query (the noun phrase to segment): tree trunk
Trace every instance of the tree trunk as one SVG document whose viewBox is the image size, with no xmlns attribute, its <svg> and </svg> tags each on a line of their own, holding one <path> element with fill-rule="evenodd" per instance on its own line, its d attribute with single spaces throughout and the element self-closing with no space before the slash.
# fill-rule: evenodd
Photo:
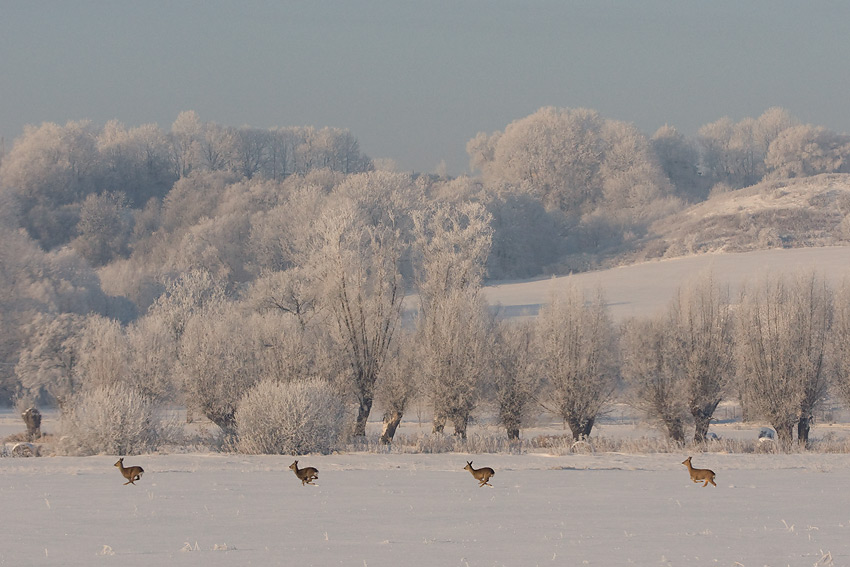
<svg viewBox="0 0 850 567">
<path fill-rule="evenodd" d="M 41 437 L 41 432 L 40 428 L 42 416 L 38 409 L 34 407 L 31 407 L 22 413 L 22 416 L 27 428 L 27 440 L 31 442 Z"/>
<path fill-rule="evenodd" d="M 380 439 L 382 444 L 391 444 L 397 429 L 402 419 L 403 415 L 401 412 L 394 410 L 389 412 L 384 416 L 382 432 Z"/>
<path fill-rule="evenodd" d="M 368 397 L 361 398 L 359 403 L 358 414 L 355 426 L 354 436 L 366 436 L 366 425 L 370 414 L 373 401 L 372 396 L 366 396 Z"/>
<path fill-rule="evenodd" d="M 574 441 L 585 440 L 589 437 L 596 418 L 591 417 L 582 419 L 576 418 L 571 418 L 567 420 L 569 426 L 573 436 Z"/>
<path fill-rule="evenodd" d="M 804 447 L 808 447 L 809 437 L 813 417 L 809 415 L 801 416 L 797 424 L 798 439 L 798 443 Z"/>
<path fill-rule="evenodd" d="M 463 440 L 467 440 L 467 428 L 469 419 L 468 415 L 458 414 L 452 417 L 452 422 L 454 429 L 454 435 L 459 437 Z"/>
<path fill-rule="evenodd" d="M 521 420 L 516 417 L 518 412 L 514 412 L 503 410 L 500 413 L 500 422 L 504 425 L 509 441 L 515 441 L 519 439 L 520 433 Z"/>
<path fill-rule="evenodd" d="M 667 431 L 668 438 L 678 444 L 684 445 L 685 441 L 684 426 L 682 419 L 678 417 L 668 418 L 663 420 Z"/>
<path fill-rule="evenodd" d="M 696 443 L 705 443 L 708 431 L 713 414 L 720 400 L 716 401 L 703 407 L 692 406 L 691 413 L 694 419 L 695 424 L 694 441 Z"/>
<path fill-rule="evenodd" d="M 234 440 L 237 434 L 237 429 L 235 419 L 235 412 L 230 412 L 226 413 L 220 412 L 204 412 L 207 418 L 220 428 L 225 438 L 229 440 Z"/>
</svg>

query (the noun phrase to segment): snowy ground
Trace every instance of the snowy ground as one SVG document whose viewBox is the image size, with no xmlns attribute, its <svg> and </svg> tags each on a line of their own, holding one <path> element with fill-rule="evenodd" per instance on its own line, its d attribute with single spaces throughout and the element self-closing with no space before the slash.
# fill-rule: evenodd
<svg viewBox="0 0 850 567">
<path fill-rule="evenodd" d="M 351 454 L 301 457 L 301 464 L 320 468 L 319 486 L 302 486 L 289 469 L 290 457 L 190 454 L 129 457 L 126 463 L 143 465 L 147 473 L 135 486 L 125 486 L 112 457 L 0 459 L 0 497 L 3 525 L 0 564 L 5 565 L 310 565 L 391 566 L 678 565 L 773 566 L 850 564 L 850 508 L 846 491 L 850 483 L 850 455 L 694 455 L 695 464 L 716 470 L 718 487 L 693 485 L 680 461 L 687 455 L 468 455 L 464 454 L 412 455 Z M 481 488 L 463 468 L 466 459 L 497 469 L 492 488 Z"/>
<path fill-rule="evenodd" d="M 0 458 L 0 565 L 124 565 L 252 565 L 458 567 L 561 565 L 669 565 L 751 567 L 850 565 L 850 454 L 695 454 L 694 465 L 716 471 L 718 488 L 691 484 L 680 454 L 487 455 L 456 453 L 430 455 L 363 453 L 300 457 L 300 464 L 320 469 L 319 486 L 303 487 L 288 468 L 293 457 L 193 453 L 128 457 L 125 464 L 144 466 L 146 473 L 136 486 L 128 485 L 113 466 L 117 456 L 20 458 Z M 603 286 L 615 318 L 647 314 L 666 305 L 678 285 L 710 265 L 720 279 L 734 286 L 765 271 L 780 272 L 815 267 L 836 283 L 850 266 L 850 247 L 710 256 L 663 261 L 572 277 L 585 288 Z M 533 313 L 563 279 L 497 285 L 486 290 L 490 300 L 516 315 Z M 638 438 L 659 433 L 629 416 L 613 410 L 596 428 L 597 435 Z M 732 407 L 711 430 L 726 439 L 753 439 L 760 425 L 739 423 Z M 463 467 L 467 459 L 497 469 L 492 488 L 481 488 Z M 813 438 L 850 436 L 846 411 L 834 423 L 817 423 Z M 0 411 L 0 438 L 23 431 L 23 423 L 15 410 Z M 399 432 L 412 435 L 429 430 L 428 422 L 410 417 Z M 564 432 L 555 424 L 544 421 L 523 433 L 527 436 Z M 54 414 L 46 411 L 42 429 L 52 434 L 59 430 Z"/>
<path fill-rule="evenodd" d="M 570 281 L 591 292 L 599 287 L 603 290 L 613 318 L 619 320 L 631 316 L 644 316 L 651 315 L 666 307 L 678 288 L 700 274 L 710 270 L 719 281 L 728 284 L 733 293 L 745 282 L 757 283 L 762 275 L 814 270 L 837 287 L 845 277 L 850 276 L 850 246 L 767 250 L 736 254 L 708 254 L 647 262 L 601 271 L 576 274 L 571 276 L 516 282 L 503 282 L 485 287 L 484 293 L 490 303 L 501 305 L 503 314 L 510 316 L 535 315 L 542 304 L 548 302 L 552 292 Z"/>
</svg>

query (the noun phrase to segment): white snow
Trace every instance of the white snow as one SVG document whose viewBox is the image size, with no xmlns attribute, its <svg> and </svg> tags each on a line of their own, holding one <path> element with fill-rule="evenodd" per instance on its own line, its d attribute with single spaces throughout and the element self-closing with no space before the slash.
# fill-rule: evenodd
<svg viewBox="0 0 850 567">
<path fill-rule="evenodd" d="M 850 508 L 846 489 L 850 484 L 850 454 L 693 454 L 694 466 L 714 469 L 718 488 L 693 484 L 681 462 L 689 453 L 674 454 L 597 454 L 555 456 L 537 452 L 521 455 L 456 453 L 432 455 L 367 453 L 300 456 L 299 465 L 319 468 L 318 487 L 303 486 L 288 468 L 294 457 L 196 453 L 126 457 L 125 464 L 144 466 L 145 476 L 129 486 L 113 465 L 118 456 L 17 458 L 0 458 L 0 566 L 56 566 L 256 565 L 430 567 L 675 565 L 754 567 L 850 565 Z M 719 277 L 734 286 L 764 270 L 781 271 L 814 267 L 836 282 L 850 265 L 850 248 L 828 248 L 802 251 L 787 250 L 669 260 L 572 277 L 588 289 L 602 284 L 616 319 L 665 306 L 678 284 L 710 265 Z M 488 298 L 520 313 L 526 305 L 536 310 L 553 288 L 551 279 L 522 284 L 506 284 L 487 288 Z M 496 469 L 491 488 L 481 487 L 463 467 L 467 460 Z M 599 430 L 606 435 L 645 435 L 641 426 L 602 421 Z M 731 423 L 712 426 L 722 437 L 758 435 L 759 423 L 747 428 Z M 14 410 L 0 420 L 0 433 L 7 435 L 24 430 Z M 54 433 L 57 425 L 48 413 L 42 429 Z"/>
<path fill-rule="evenodd" d="M 719 281 L 729 285 L 733 293 L 745 282 L 757 283 L 764 274 L 792 274 L 798 271 L 814 270 L 837 287 L 850 272 L 850 246 L 834 247 L 766 250 L 736 254 L 709 254 L 648 262 L 605 270 L 530 281 L 497 283 L 486 287 L 484 293 L 490 303 L 501 305 L 505 313 L 511 316 L 534 315 L 541 306 L 549 301 L 551 294 L 571 281 L 581 288 L 592 291 L 599 287 L 603 290 L 612 315 L 616 321 L 631 316 L 647 316 L 665 308 L 679 287 L 703 273 L 711 271 Z"/>
<path fill-rule="evenodd" d="M 813 454 L 773 455 L 695 454 L 694 464 L 717 472 L 717 489 L 691 483 L 681 454 L 647 455 L 413 455 L 349 454 L 298 457 L 300 464 L 319 468 L 318 487 L 303 486 L 287 467 L 293 458 L 211 454 L 145 455 L 126 459 L 127 464 L 144 466 L 146 475 L 135 485 L 125 486 L 112 457 L 0 459 L 0 497 L 3 523 L 0 561 L 1 565 L 347 565 L 388 566 L 681 565 L 815 565 L 828 552 L 837 566 L 850 564 L 850 513 L 845 488 L 850 485 L 850 456 Z M 466 460 L 496 469 L 492 488 L 481 487 L 463 467 Z"/>
</svg>

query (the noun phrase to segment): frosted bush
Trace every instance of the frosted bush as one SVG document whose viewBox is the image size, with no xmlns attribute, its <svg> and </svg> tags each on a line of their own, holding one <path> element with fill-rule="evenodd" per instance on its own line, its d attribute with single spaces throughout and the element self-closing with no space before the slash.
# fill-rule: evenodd
<svg viewBox="0 0 850 567">
<path fill-rule="evenodd" d="M 63 436 L 61 448 L 65 453 L 77 455 L 106 454 L 122 455 L 137 454 L 154 450 L 169 437 L 169 427 L 157 416 L 155 405 L 136 389 L 121 383 L 116 383 L 95 388 L 78 395 L 62 418 Z"/>
<path fill-rule="evenodd" d="M 338 393 L 322 380 L 312 379 L 289 382 L 262 381 L 247 393 L 241 402 L 236 414 L 238 437 L 237 447 L 240 452 L 252 454 L 303 454 L 313 452 L 327 453 L 338 443 L 346 420 L 346 408 Z"/>
</svg>

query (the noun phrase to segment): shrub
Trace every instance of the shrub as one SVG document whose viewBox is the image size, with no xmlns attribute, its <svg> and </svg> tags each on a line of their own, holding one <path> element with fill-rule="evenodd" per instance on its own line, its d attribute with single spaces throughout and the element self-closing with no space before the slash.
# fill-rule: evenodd
<svg viewBox="0 0 850 567">
<path fill-rule="evenodd" d="M 97 387 L 79 394 L 62 417 L 62 424 L 64 433 L 61 448 L 64 453 L 76 455 L 106 454 L 127 455 L 153 451 L 169 437 L 170 429 L 156 414 L 156 409 L 152 402 L 137 390 L 121 382 Z"/>
<path fill-rule="evenodd" d="M 249 391 L 242 400 L 236 414 L 236 421 L 238 436 L 237 448 L 240 452 L 252 454 L 303 454 L 311 452 L 327 453 L 339 442 L 346 418 L 346 408 L 338 393 L 334 391 L 328 383 L 318 379 L 310 379 L 283 383 L 269 380 L 261 382 Z"/>
</svg>

